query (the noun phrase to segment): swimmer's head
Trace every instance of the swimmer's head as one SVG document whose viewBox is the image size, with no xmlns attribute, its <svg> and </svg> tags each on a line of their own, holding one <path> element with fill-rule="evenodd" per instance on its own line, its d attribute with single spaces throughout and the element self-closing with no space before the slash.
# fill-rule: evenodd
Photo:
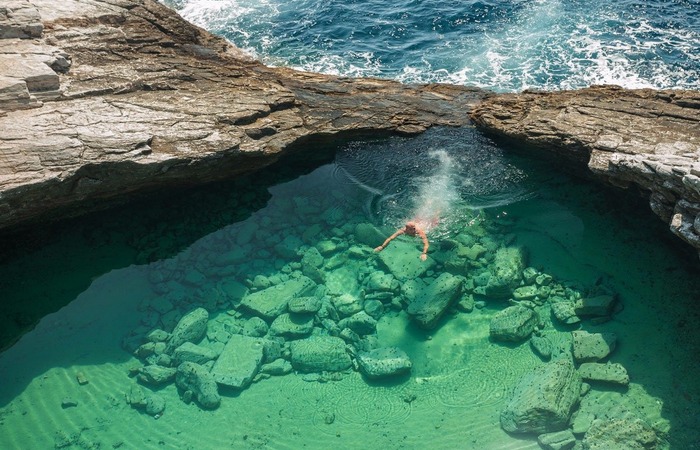
<svg viewBox="0 0 700 450">
<path fill-rule="evenodd" d="M 408 221 L 405 226 L 405 230 L 410 233 L 416 231 L 416 223 L 411 221 Z"/>
</svg>

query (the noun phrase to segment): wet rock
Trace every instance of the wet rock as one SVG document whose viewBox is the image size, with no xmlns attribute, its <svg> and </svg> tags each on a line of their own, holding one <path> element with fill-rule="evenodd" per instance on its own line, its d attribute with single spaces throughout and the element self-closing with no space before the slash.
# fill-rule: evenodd
<svg viewBox="0 0 700 450">
<path fill-rule="evenodd" d="M 160 416 L 164 412 L 166 405 L 165 399 L 159 395 L 155 394 L 150 394 L 147 398 L 145 408 L 146 413 L 150 415 L 155 417 Z"/>
<path fill-rule="evenodd" d="M 232 335 L 231 339 L 227 343 L 211 370 L 211 374 L 216 383 L 226 386 L 238 389 L 245 389 L 251 382 L 260 369 L 264 355 L 264 343 L 263 339 L 240 335 Z"/>
<path fill-rule="evenodd" d="M 219 288 L 223 293 L 234 305 L 238 305 L 242 298 L 248 294 L 248 288 L 243 284 L 233 279 L 228 279 L 219 283 Z"/>
<path fill-rule="evenodd" d="M 373 299 L 364 301 L 364 311 L 372 317 L 377 320 L 381 318 L 384 312 L 384 307 L 383 303 L 379 300 Z"/>
<path fill-rule="evenodd" d="M 149 365 L 139 369 L 137 379 L 144 384 L 153 385 L 157 386 L 172 382 L 176 375 L 177 369 L 168 367 L 164 367 L 157 365 Z"/>
<path fill-rule="evenodd" d="M 385 291 L 392 292 L 398 290 L 399 284 L 396 280 L 393 275 L 378 271 L 372 273 L 367 277 L 365 286 L 368 292 Z"/>
<path fill-rule="evenodd" d="M 581 330 L 572 331 L 573 345 L 573 356 L 577 362 L 594 362 L 606 358 L 615 348 L 617 336 L 613 333 L 591 333 Z"/>
<path fill-rule="evenodd" d="M 484 294 L 493 298 L 500 299 L 510 297 L 514 289 L 517 288 L 522 278 L 522 273 L 525 267 L 525 255 L 524 250 L 520 247 L 505 247 L 497 250 L 495 256 L 493 265 L 490 269 L 491 275 L 487 284 L 484 288 Z"/>
<path fill-rule="evenodd" d="M 612 314 L 615 301 L 615 297 L 611 295 L 598 295 L 600 296 L 583 298 L 576 301 L 574 307 L 575 311 L 578 316 L 608 316 Z"/>
<path fill-rule="evenodd" d="M 170 335 L 170 334 L 160 329 L 156 329 L 152 331 L 147 335 L 148 342 L 149 341 L 154 343 L 161 342 L 165 342 L 169 339 Z"/>
<path fill-rule="evenodd" d="M 277 317 L 271 324 L 269 331 L 272 336 L 279 336 L 294 339 L 301 338 L 307 336 L 312 332 L 314 324 L 313 315 L 307 314 L 284 313 Z"/>
<path fill-rule="evenodd" d="M 608 362 L 607 364 L 597 363 L 584 363 L 579 367 L 578 371 L 582 378 L 591 381 L 597 381 L 627 386 L 629 383 L 629 376 L 625 368 L 621 364 Z"/>
<path fill-rule="evenodd" d="M 178 365 L 183 362 L 193 362 L 199 364 L 204 364 L 209 361 L 216 359 L 218 355 L 216 352 L 208 348 L 197 345 L 190 342 L 185 342 L 173 351 L 172 357 L 176 364 Z"/>
<path fill-rule="evenodd" d="M 542 434 L 538 436 L 538 444 L 545 450 L 567 450 L 573 448 L 576 443 L 576 438 L 570 429 L 566 429 L 558 432 Z"/>
<path fill-rule="evenodd" d="M 531 300 L 535 299 L 538 294 L 538 286 L 523 286 L 516 288 L 513 292 L 513 297 L 516 301 Z"/>
<path fill-rule="evenodd" d="M 307 277 L 302 276 L 297 279 L 291 279 L 287 281 L 260 291 L 246 295 L 241 301 L 240 306 L 254 314 L 268 320 L 272 320 L 286 310 L 288 301 L 293 298 L 307 295 L 311 293 L 317 284 Z"/>
<path fill-rule="evenodd" d="M 583 438 L 582 445 L 583 449 L 588 450 L 630 450 L 655 449 L 658 445 L 658 439 L 655 433 L 651 427 L 641 420 L 637 418 L 614 418 L 604 420 L 598 419 L 593 422 Z"/>
<path fill-rule="evenodd" d="M 383 250 L 379 254 L 379 260 L 384 268 L 399 281 L 402 282 L 422 277 L 427 271 L 433 269 L 435 265 L 435 261 L 430 257 L 425 261 L 420 260 L 420 248 L 418 247 L 420 240 L 414 242 L 395 239 Z"/>
<path fill-rule="evenodd" d="M 282 358 L 278 358 L 270 363 L 262 365 L 260 369 L 260 373 L 262 373 L 274 376 L 280 376 L 288 374 L 292 372 L 293 368 L 290 362 Z"/>
<path fill-rule="evenodd" d="M 198 364 L 190 362 L 186 362 L 177 367 L 176 382 L 177 386 L 184 391 L 189 391 L 201 406 L 206 409 L 213 409 L 218 407 L 221 401 L 216 382 L 213 375 L 204 367 Z"/>
<path fill-rule="evenodd" d="M 258 317 L 252 317 L 246 321 L 240 333 L 246 336 L 257 337 L 261 337 L 266 335 L 269 331 L 269 327 L 266 322 L 262 319 Z"/>
<path fill-rule="evenodd" d="M 562 430 L 566 428 L 571 414 L 579 399 L 582 382 L 572 363 L 567 359 L 562 358 L 544 365 L 523 377 L 518 383 L 500 416 L 501 425 L 504 430 L 510 433 L 545 433 Z"/>
<path fill-rule="evenodd" d="M 576 314 L 574 302 L 568 301 L 556 301 L 551 303 L 551 309 L 556 319 L 565 324 L 575 324 L 580 322 L 580 318 Z"/>
<path fill-rule="evenodd" d="M 181 318 L 171 334 L 166 347 L 165 352 L 169 354 L 176 348 L 186 342 L 190 342 L 197 343 L 203 338 L 206 332 L 209 315 L 207 311 L 203 308 L 197 308 Z"/>
<path fill-rule="evenodd" d="M 495 340 L 517 342 L 527 339 L 539 324 L 540 320 L 539 315 L 534 310 L 519 305 L 511 306 L 495 314 L 491 320 L 489 329 L 491 338 Z"/>
<path fill-rule="evenodd" d="M 61 406 L 64 410 L 65 409 L 78 406 L 78 402 L 72 398 L 70 397 L 64 397 L 61 402 Z"/>
<path fill-rule="evenodd" d="M 547 336 L 543 336 L 533 335 L 530 340 L 530 345 L 534 352 L 544 360 L 550 360 L 552 355 L 553 349 L 553 345 L 551 341 Z"/>
<path fill-rule="evenodd" d="M 384 233 L 375 226 L 368 223 L 360 223 L 355 226 L 354 234 L 357 242 L 372 248 L 372 249 L 382 244 L 385 239 Z"/>
<path fill-rule="evenodd" d="M 348 328 L 356 333 L 360 336 L 362 336 L 376 332 L 377 320 L 372 317 L 363 311 L 357 313 L 340 321 L 337 325 L 341 328 Z"/>
<path fill-rule="evenodd" d="M 345 370 L 351 367 L 351 359 L 346 350 L 346 344 L 341 338 L 328 336 L 315 336 L 308 338 L 290 342 L 291 358 L 291 362 L 294 369 L 303 372 L 318 372 L 327 371 L 332 372 Z"/>
<path fill-rule="evenodd" d="M 461 295 L 464 278 L 447 273 L 443 273 L 429 285 L 423 287 L 417 295 L 415 299 L 411 301 L 407 308 L 407 312 L 418 326 L 425 329 L 431 329 L 435 327 L 444 313 Z"/>
<path fill-rule="evenodd" d="M 359 366 L 359 371 L 368 378 L 373 379 L 390 377 L 400 375 L 408 372 L 412 369 L 412 364 L 407 354 L 401 349 L 394 347 L 383 347 L 371 351 L 358 353 L 356 358 Z"/>
<path fill-rule="evenodd" d="M 314 297 L 297 297 L 289 300 L 288 305 L 288 310 L 293 313 L 306 314 L 314 314 L 321 309 L 322 303 L 321 299 Z"/>
<path fill-rule="evenodd" d="M 131 384 L 129 391 L 125 395 L 126 402 L 131 406 L 136 409 L 141 409 L 145 408 L 146 404 L 146 396 L 141 386 L 135 384 Z"/>
<path fill-rule="evenodd" d="M 587 432 L 587 431 L 591 426 L 593 422 L 596 418 L 594 414 L 589 412 L 585 412 L 579 411 L 574 418 L 572 425 L 572 431 L 575 435 L 580 436 Z"/>
<path fill-rule="evenodd" d="M 82 371 L 78 371 L 76 374 L 76 380 L 80 386 L 85 385 L 89 383 L 89 381 L 85 375 Z"/>
<path fill-rule="evenodd" d="M 472 311 L 475 307 L 475 302 L 474 298 L 471 294 L 463 296 L 457 304 L 457 308 L 459 311 L 468 313 Z"/>
<path fill-rule="evenodd" d="M 354 295 L 347 293 L 332 297 L 331 301 L 335 310 L 340 316 L 345 317 L 349 316 L 363 310 L 363 305 L 362 299 Z"/>
</svg>

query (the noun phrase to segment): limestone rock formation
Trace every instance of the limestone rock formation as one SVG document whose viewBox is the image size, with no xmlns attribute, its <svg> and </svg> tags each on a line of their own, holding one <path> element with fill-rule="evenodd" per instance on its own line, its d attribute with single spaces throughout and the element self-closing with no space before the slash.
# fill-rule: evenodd
<svg viewBox="0 0 700 450">
<path fill-rule="evenodd" d="M 584 90 L 557 92 L 538 92 L 526 91 L 520 94 L 507 94 L 492 96 L 471 111 L 470 116 L 481 128 L 493 134 L 548 150 L 578 163 L 587 165 L 590 173 L 602 180 L 621 187 L 637 186 L 648 193 L 651 209 L 670 226 L 670 230 L 700 251 L 700 92 L 677 90 L 670 91 L 640 90 L 628 90 L 612 86 L 596 86 Z"/>
<path fill-rule="evenodd" d="M 86 0 L 11 0 L 0 7 L 0 229 L 28 221 L 76 214 L 108 205 L 107 200 L 154 188 L 205 182 L 244 173 L 270 164 L 286 152 L 332 136 L 368 133 L 418 133 L 434 125 L 459 126 L 469 121 L 464 112 L 484 94 L 480 90 L 440 85 L 418 86 L 377 79 L 360 80 L 267 67 L 251 59 L 226 41 L 183 20 L 174 11 L 153 0 L 90 1 Z"/>
<path fill-rule="evenodd" d="M 220 404 L 221 398 L 218 392 L 217 385 L 212 374 L 204 367 L 198 364 L 190 362 L 184 362 L 177 368 L 176 381 L 177 386 L 185 392 L 189 392 L 188 396 L 193 396 L 202 407 L 206 409 L 212 409 L 217 408 Z"/>
<path fill-rule="evenodd" d="M 357 355 L 357 360 L 360 372 L 367 377 L 371 379 L 385 378 L 402 374 L 411 371 L 412 364 L 407 354 L 401 349 L 394 347 L 387 347 L 372 350 L 368 352 L 362 352 Z"/>
<path fill-rule="evenodd" d="M 237 389 L 244 389 L 250 384 L 262 365 L 264 353 L 264 346 L 263 339 L 240 335 L 232 335 L 211 370 L 211 373 L 215 381 L 219 384 Z"/>
<path fill-rule="evenodd" d="M 186 342 L 196 343 L 201 340 L 206 332 L 207 323 L 209 315 L 205 309 L 200 307 L 195 309 L 182 317 L 175 327 L 169 338 L 165 349 L 165 353 L 170 353 Z"/>
<path fill-rule="evenodd" d="M 444 313 L 461 295 L 464 282 L 464 278 L 447 273 L 442 273 L 438 278 L 421 290 L 416 299 L 408 305 L 407 312 L 420 327 L 426 329 L 431 329 L 435 327 Z"/>
<path fill-rule="evenodd" d="M 298 340 L 290 342 L 291 356 L 291 363 L 294 368 L 302 372 L 341 371 L 350 368 L 352 363 L 349 355 L 346 351 L 346 347 L 345 343 L 341 338 L 326 336 L 316 336 L 306 339 Z"/>
</svg>

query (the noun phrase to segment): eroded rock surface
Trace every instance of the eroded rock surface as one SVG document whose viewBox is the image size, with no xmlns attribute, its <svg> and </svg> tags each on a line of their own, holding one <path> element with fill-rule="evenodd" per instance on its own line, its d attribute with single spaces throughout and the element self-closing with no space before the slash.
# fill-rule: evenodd
<svg viewBox="0 0 700 450">
<path fill-rule="evenodd" d="M 442 85 L 412 86 L 375 79 L 350 79 L 266 67 L 250 59 L 226 41 L 182 20 L 175 12 L 152 0 L 38 0 L 34 1 L 12 0 L 0 9 L 0 229 L 34 219 L 62 216 L 104 206 L 104 200 L 155 187 L 204 182 L 247 172 L 272 163 L 286 151 L 318 138 L 373 132 L 416 134 L 434 125 L 463 125 L 469 120 L 464 112 L 483 94 L 479 91 Z"/>
<path fill-rule="evenodd" d="M 628 90 L 610 86 L 598 86 L 576 91 L 552 92 L 526 92 L 519 94 L 506 94 L 490 97 L 471 111 L 471 117 L 482 128 L 494 134 L 543 148 L 580 163 L 586 164 L 591 173 L 603 180 L 620 187 L 636 186 L 649 193 L 649 200 L 652 210 L 668 224 L 672 232 L 700 251 L 700 91 L 682 91 Z"/>
</svg>

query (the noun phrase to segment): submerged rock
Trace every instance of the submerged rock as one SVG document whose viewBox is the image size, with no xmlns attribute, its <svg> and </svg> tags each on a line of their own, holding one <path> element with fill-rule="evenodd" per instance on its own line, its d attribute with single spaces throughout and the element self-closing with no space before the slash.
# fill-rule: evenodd
<svg viewBox="0 0 700 450">
<path fill-rule="evenodd" d="M 218 407 L 221 401 L 216 382 L 212 374 L 204 367 L 198 364 L 190 362 L 186 362 L 177 367 L 176 384 L 181 390 L 191 392 L 201 406 L 206 409 L 213 409 Z"/>
<path fill-rule="evenodd" d="M 346 350 L 346 344 L 341 338 L 328 336 L 314 336 L 310 338 L 290 342 L 291 362 L 294 369 L 303 372 L 318 372 L 327 371 L 332 372 L 345 370 L 351 367 L 351 359 Z"/>
<path fill-rule="evenodd" d="M 415 299 L 408 305 L 407 312 L 420 327 L 426 329 L 431 329 L 435 327 L 439 320 L 450 305 L 461 296 L 464 278 L 447 273 L 443 273 L 431 283 L 420 291 Z"/>
<path fill-rule="evenodd" d="M 562 430 L 566 428 L 571 414 L 579 399 L 582 385 L 581 378 L 570 361 L 566 359 L 559 359 L 542 366 L 522 378 L 518 383 L 500 416 L 501 425 L 504 430 L 510 433 L 545 433 Z"/>
<path fill-rule="evenodd" d="M 574 307 L 575 311 L 578 316 L 607 316 L 612 313 L 615 301 L 615 297 L 611 295 L 598 295 L 600 296 L 583 298 L 576 301 Z"/>
<path fill-rule="evenodd" d="M 615 348 L 617 338 L 614 333 L 589 333 L 583 330 L 572 331 L 573 345 L 573 356 L 577 362 L 594 362 L 606 358 Z"/>
<path fill-rule="evenodd" d="M 348 328 L 360 336 L 362 336 L 376 332 L 377 320 L 372 317 L 364 311 L 361 311 L 340 321 L 338 325 L 341 329 Z"/>
<path fill-rule="evenodd" d="M 293 313 L 308 314 L 306 313 L 314 314 L 320 310 L 322 305 L 322 301 L 316 297 L 297 297 L 289 300 L 288 305 L 288 310 Z"/>
<path fill-rule="evenodd" d="M 573 448 L 576 443 L 576 438 L 570 429 L 566 429 L 558 432 L 542 434 L 538 436 L 538 444 L 545 450 L 567 450 Z"/>
<path fill-rule="evenodd" d="M 362 374 L 371 379 L 384 378 L 403 374 L 411 370 L 412 364 L 407 354 L 401 349 L 394 347 L 377 348 L 367 352 L 362 352 L 358 353 L 356 358 L 359 366 L 359 370 Z"/>
<path fill-rule="evenodd" d="M 294 339 L 304 337 L 312 333 L 314 322 L 313 315 L 307 314 L 284 313 L 277 317 L 272 323 L 269 330 L 271 336 L 279 336 Z"/>
<path fill-rule="evenodd" d="M 541 336 L 533 335 L 530 340 L 530 344 L 534 352 L 544 360 L 548 360 L 551 358 L 553 350 L 553 345 L 550 339 L 546 336 Z"/>
<path fill-rule="evenodd" d="M 240 335 L 232 335 L 211 370 L 211 374 L 216 383 L 237 389 L 244 389 L 249 385 L 259 370 L 263 361 L 265 344 L 263 339 Z"/>
<path fill-rule="evenodd" d="M 174 350 L 172 357 L 174 361 L 178 365 L 183 362 L 194 362 L 199 364 L 203 364 L 209 361 L 216 359 L 218 355 L 217 352 L 211 349 L 194 344 L 190 342 L 186 342 Z"/>
<path fill-rule="evenodd" d="M 629 376 L 625 368 L 620 363 L 609 363 L 605 364 L 599 363 L 584 363 L 579 367 L 578 371 L 582 378 L 587 380 L 604 382 L 618 384 L 625 386 L 629 385 Z"/>
<path fill-rule="evenodd" d="M 494 340 L 517 342 L 527 339 L 539 324 L 540 320 L 539 316 L 536 311 L 517 304 L 516 306 L 511 306 L 495 314 L 491 320 L 489 329 L 490 335 Z"/>
<path fill-rule="evenodd" d="M 574 302 L 570 301 L 556 301 L 551 303 L 551 308 L 552 312 L 556 319 L 565 324 L 575 324 L 580 322 L 581 320 L 576 314 Z"/>
<path fill-rule="evenodd" d="M 601 420 L 601 419 L 594 420 L 584 437 L 582 443 L 583 449 L 588 450 L 652 450 L 658 447 L 658 439 L 652 428 L 640 419 L 631 417 L 633 418 L 618 418 Z"/>
<path fill-rule="evenodd" d="M 160 385 L 171 382 L 175 377 L 177 370 L 174 368 L 164 367 L 157 365 L 149 365 L 139 369 L 137 379 L 144 384 L 156 385 Z"/>
<path fill-rule="evenodd" d="M 435 266 L 435 262 L 431 257 L 424 261 L 420 259 L 419 241 L 413 242 L 396 239 L 389 244 L 386 248 L 379 253 L 379 260 L 389 273 L 399 281 L 403 282 L 421 277 Z"/>
<path fill-rule="evenodd" d="M 284 312 L 287 308 L 287 304 L 290 299 L 307 295 L 312 292 L 316 285 L 310 278 L 303 276 L 297 279 L 292 279 L 266 289 L 246 295 L 241 301 L 241 307 L 267 320 L 271 320 Z"/>
<path fill-rule="evenodd" d="M 169 339 L 166 344 L 165 353 L 170 353 L 185 342 L 190 342 L 197 343 L 203 338 L 206 332 L 209 315 L 207 311 L 203 308 L 197 308 L 181 318 L 171 334 Z"/>
<path fill-rule="evenodd" d="M 515 288 L 517 288 L 522 278 L 522 273 L 526 264 L 526 260 L 524 250 L 520 247 L 505 247 L 497 250 L 494 259 L 493 265 L 490 269 L 491 275 L 484 289 L 484 295 L 498 299 L 510 297 Z"/>
</svg>

